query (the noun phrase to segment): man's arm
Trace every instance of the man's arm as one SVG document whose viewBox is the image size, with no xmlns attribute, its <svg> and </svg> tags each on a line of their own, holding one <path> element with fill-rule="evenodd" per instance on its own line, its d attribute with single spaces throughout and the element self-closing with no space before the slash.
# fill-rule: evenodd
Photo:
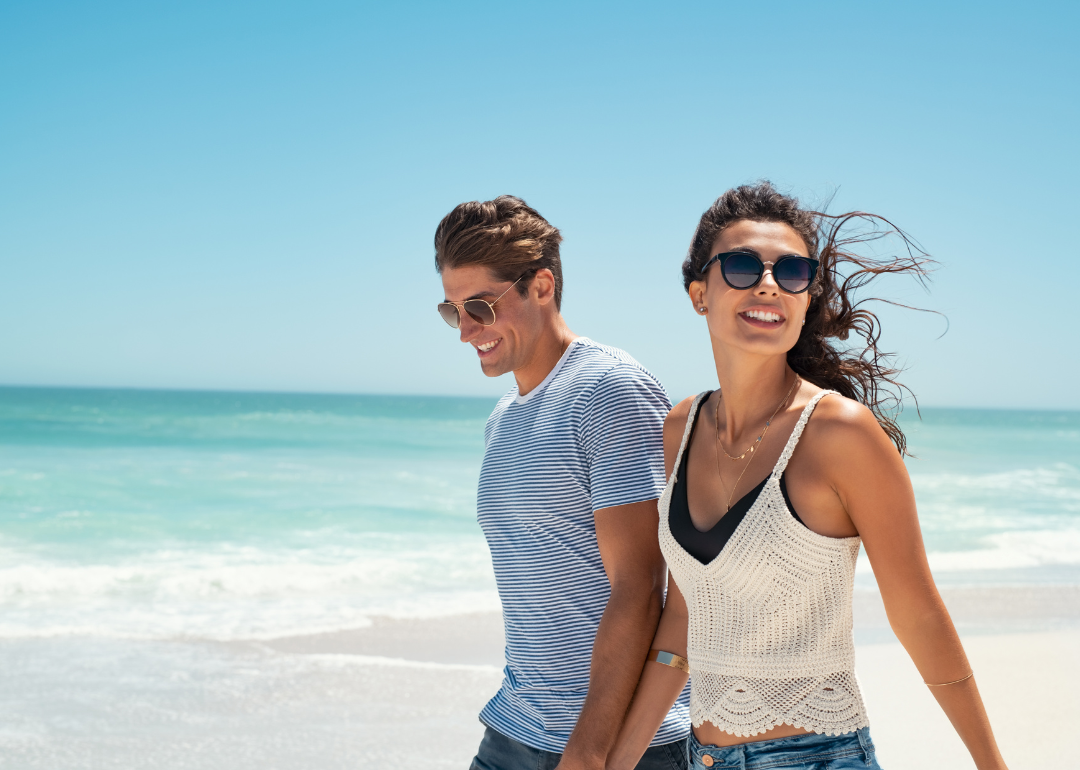
<svg viewBox="0 0 1080 770">
<path fill-rule="evenodd" d="M 658 519 L 657 500 L 651 500 L 595 511 L 596 533 L 601 557 L 611 586 L 611 594 L 598 628 L 593 649 L 589 688 L 580 717 L 564 751 L 558 770 L 602 769 L 621 726 L 640 676 L 661 614 L 666 567 L 657 539 Z"/>
</svg>

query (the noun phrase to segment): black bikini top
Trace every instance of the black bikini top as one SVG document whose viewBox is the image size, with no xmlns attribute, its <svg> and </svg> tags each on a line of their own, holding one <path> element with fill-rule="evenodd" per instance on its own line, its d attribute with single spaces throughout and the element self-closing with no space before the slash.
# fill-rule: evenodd
<svg viewBox="0 0 1080 770">
<path fill-rule="evenodd" d="M 699 408 L 696 412 L 688 441 L 676 475 L 676 479 L 669 505 L 669 528 L 676 542 L 701 563 L 707 564 L 717 557 L 755 502 L 768 481 L 768 477 L 737 501 L 730 509 L 709 531 L 700 531 L 693 525 L 688 504 L 688 459 L 694 431 L 703 409 Z M 780 478 L 780 488 L 788 509 L 796 520 L 805 526 L 795 510 L 788 495 L 784 474 Z M 709 397 L 707 393 L 701 403 Z"/>
</svg>

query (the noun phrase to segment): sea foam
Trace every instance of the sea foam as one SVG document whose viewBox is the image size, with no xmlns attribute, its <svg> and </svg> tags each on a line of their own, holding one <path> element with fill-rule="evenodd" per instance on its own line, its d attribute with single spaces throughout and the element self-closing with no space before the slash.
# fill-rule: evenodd
<svg viewBox="0 0 1080 770">
<path fill-rule="evenodd" d="M 191 637 L 217 640 L 260 639 L 363 627 L 374 617 L 423 617 L 499 610 L 487 548 L 479 537 L 413 538 L 406 544 L 397 536 L 377 535 L 362 547 L 333 545 L 297 550 L 221 545 L 208 549 L 175 549 L 150 552 L 106 563 L 69 563 L 33 556 L 8 545 L 0 550 L 0 638 L 74 634 L 124 638 L 162 638 Z"/>
</svg>

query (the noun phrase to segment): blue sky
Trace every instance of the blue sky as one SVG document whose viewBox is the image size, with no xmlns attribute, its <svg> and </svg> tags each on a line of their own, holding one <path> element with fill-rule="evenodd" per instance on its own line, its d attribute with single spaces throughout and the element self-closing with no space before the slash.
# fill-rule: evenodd
<svg viewBox="0 0 1080 770">
<path fill-rule="evenodd" d="M 732 185 L 765 177 L 807 201 L 883 213 L 911 233 L 942 263 L 929 294 L 901 282 L 881 287 L 883 295 L 946 313 L 951 329 L 934 316 L 885 309 L 885 344 L 910 367 L 906 380 L 927 405 L 1080 408 L 1077 206 L 1080 59 L 1074 37 L 1080 17 L 1077 3 L 438 3 L 94 3 L 6 3 L 0 6 L 0 383 L 317 391 L 498 394 L 512 386 L 508 378 L 489 380 L 433 309 L 442 295 L 430 244 L 438 220 L 459 201 L 511 193 L 523 197 L 564 231 L 565 314 L 574 331 L 626 349 L 657 373 L 676 397 L 709 387 L 715 378 L 704 329 L 682 292 L 678 269 L 698 217 L 715 197 Z"/>
</svg>

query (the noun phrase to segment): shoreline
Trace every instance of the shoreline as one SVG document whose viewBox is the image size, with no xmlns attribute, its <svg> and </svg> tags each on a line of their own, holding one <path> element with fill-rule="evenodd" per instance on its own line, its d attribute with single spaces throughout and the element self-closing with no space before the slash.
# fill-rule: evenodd
<svg viewBox="0 0 1080 770">
<path fill-rule="evenodd" d="M 351 655 L 389 658 L 429 663 L 503 666 L 503 631 L 500 613 L 480 612 L 425 618 L 400 619 L 382 616 L 373 617 L 369 626 L 323 633 L 291 635 L 259 640 L 240 640 L 223 644 L 255 645 L 278 653 L 305 655 Z M 940 592 L 962 638 L 1080 630 L 1080 586 L 1032 586 L 1028 587 L 988 587 L 942 588 Z M 880 594 L 875 590 L 855 589 L 853 606 L 855 640 L 858 646 L 898 643 L 890 628 Z"/>
<path fill-rule="evenodd" d="M 399 619 L 375 616 L 369 626 L 332 632 L 280 637 L 266 640 L 226 643 L 231 644 L 250 644 L 282 654 L 307 655 L 353 655 L 452 665 L 484 665 L 503 668 L 503 626 L 500 612 L 488 612 L 415 619 Z"/>
</svg>

